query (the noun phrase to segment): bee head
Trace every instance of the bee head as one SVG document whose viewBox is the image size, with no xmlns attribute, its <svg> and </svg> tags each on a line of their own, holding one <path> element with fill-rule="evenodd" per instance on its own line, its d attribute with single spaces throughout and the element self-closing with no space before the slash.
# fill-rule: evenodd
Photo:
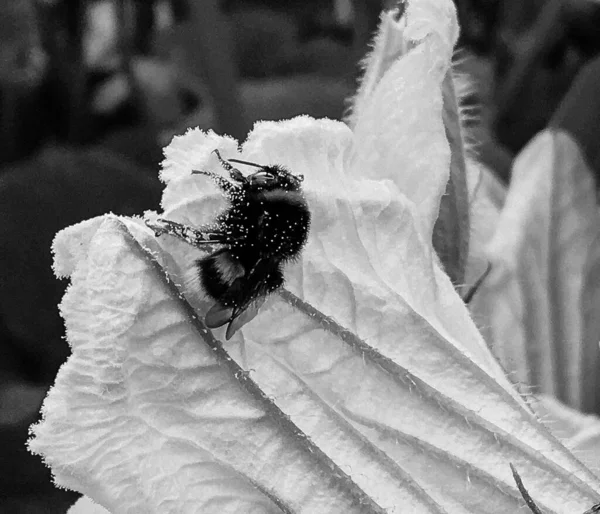
<svg viewBox="0 0 600 514">
<path fill-rule="evenodd" d="M 263 167 L 258 171 L 246 177 L 252 191 L 272 191 L 278 189 L 282 189 L 288 191 L 300 191 L 302 183 L 304 178 L 303 175 L 294 175 L 282 166 L 278 165 L 271 165 Z"/>
</svg>

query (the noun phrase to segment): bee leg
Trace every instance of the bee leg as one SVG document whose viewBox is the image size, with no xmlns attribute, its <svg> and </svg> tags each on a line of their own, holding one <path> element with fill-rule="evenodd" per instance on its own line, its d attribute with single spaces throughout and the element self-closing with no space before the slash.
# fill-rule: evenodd
<svg viewBox="0 0 600 514">
<path fill-rule="evenodd" d="M 244 184 L 248 181 L 244 176 L 238 169 L 234 167 L 226 160 L 222 158 L 219 151 L 216 149 L 212 151 L 215 153 L 218 158 L 221 165 L 225 170 L 229 172 L 231 179 L 239 183 Z"/>
<path fill-rule="evenodd" d="M 211 178 L 215 183 L 224 193 L 229 194 L 239 190 L 239 186 L 234 184 L 223 177 L 212 172 L 201 170 L 193 170 L 191 174 L 198 174 L 207 176 Z"/>
<path fill-rule="evenodd" d="M 218 231 L 204 230 L 199 230 L 192 227 L 168 220 L 159 218 L 154 222 L 146 220 L 146 225 L 154 231 L 156 237 L 165 234 L 171 235 L 180 239 L 193 246 L 202 246 L 208 244 L 231 244 L 238 240 L 234 239 Z"/>
</svg>

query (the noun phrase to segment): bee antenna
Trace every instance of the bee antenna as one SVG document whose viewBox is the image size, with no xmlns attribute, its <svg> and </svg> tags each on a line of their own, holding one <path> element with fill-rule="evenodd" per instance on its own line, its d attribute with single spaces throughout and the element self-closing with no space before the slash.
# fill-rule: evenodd
<svg viewBox="0 0 600 514">
<path fill-rule="evenodd" d="M 254 163 L 246 161 L 235 159 L 228 159 L 229 162 L 231 162 L 253 166 L 259 168 L 265 168 L 263 167 L 265 166 Z"/>
</svg>

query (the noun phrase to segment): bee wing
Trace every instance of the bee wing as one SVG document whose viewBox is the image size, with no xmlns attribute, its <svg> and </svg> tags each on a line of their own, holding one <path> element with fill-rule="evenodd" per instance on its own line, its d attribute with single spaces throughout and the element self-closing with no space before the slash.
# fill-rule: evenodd
<svg viewBox="0 0 600 514">
<path fill-rule="evenodd" d="M 233 315 L 234 309 L 231 307 L 227 307 L 217 302 L 210 308 L 205 317 L 205 323 L 208 328 L 217 328 L 222 326 L 226 324 L 231 321 Z"/>
<path fill-rule="evenodd" d="M 266 296 L 260 296 L 249 303 L 242 309 L 239 308 L 234 311 L 226 332 L 226 339 L 229 340 L 234 335 L 236 331 L 256 317 L 260 309 L 266 300 Z"/>
<path fill-rule="evenodd" d="M 260 308 L 264 303 L 268 292 L 282 284 L 278 283 L 273 287 L 273 280 L 266 272 L 273 267 L 273 263 L 264 259 L 260 259 L 248 274 L 237 278 L 233 281 L 228 289 L 228 293 L 237 299 L 238 304 L 233 307 L 225 306 L 218 302 L 213 305 L 206 315 L 205 322 L 209 328 L 216 328 L 229 323 L 226 333 L 226 339 L 229 340 L 237 330 L 250 321 L 257 315 Z"/>
<path fill-rule="evenodd" d="M 226 333 L 226 339 L 228 340 L 244 325 L 250 321 L 258 314 L 259 310 L 265 301 L 265 297 L 261 296 L 251 301 L 243 307 L 233 308 L 224 306 L 217 302 L 210 308 L 205 317 L 205 323 L 208 328 L 217 328 L 229 323 Z"/>
</svg>

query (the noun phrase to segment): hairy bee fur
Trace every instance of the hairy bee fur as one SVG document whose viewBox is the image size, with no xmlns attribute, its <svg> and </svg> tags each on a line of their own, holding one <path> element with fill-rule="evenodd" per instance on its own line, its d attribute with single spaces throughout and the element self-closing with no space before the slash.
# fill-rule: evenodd
<svg viewBox="0 0 600 514">
<path fill-rule="evenodd" d="M 216 250 L 194 263 L 194 271 L 203 290 L 215 302 L 205 316 L 205 323 L 210 328 L 216 328 L 227 324 L 226 339 L 230 338 L 239 328 L 255 317 L 266 297 L 284 284 L 283 266 L 299 256 L 307 240 L 311 219 L 310 212 L 302 191 L 303 177 L 295 175 L 280 165 L 260 165 L 235 159 L 223 160 L 217 150 L 214 151 L 224 169 L 229 172 L 230 180 L 207 170 L 192 172 L 210 177 L 228 199 L 229 205 L 211 224 L 197 228 L 162 219 L 147 223 L 157 236 L 165 233 L 178 237 L 199 248 L 207 248 L 216 245 Z M 234 162 L 258 168 L 255 173 L 245 176 L 230 164 Z"/>
</svg>

